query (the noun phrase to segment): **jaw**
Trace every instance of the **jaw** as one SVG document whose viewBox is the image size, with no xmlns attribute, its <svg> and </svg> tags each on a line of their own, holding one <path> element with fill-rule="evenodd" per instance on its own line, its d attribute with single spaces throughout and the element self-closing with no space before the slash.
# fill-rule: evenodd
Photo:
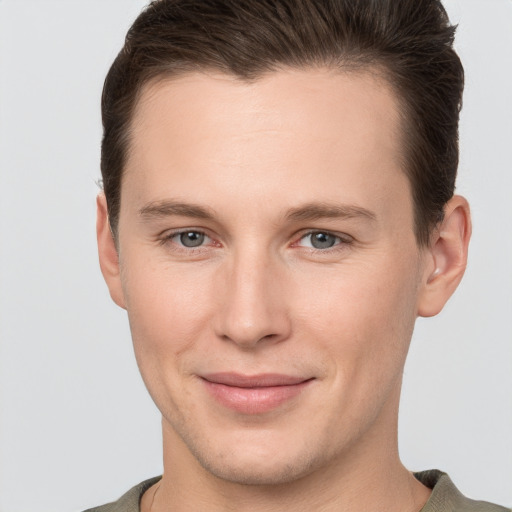
<svg viewBox="0 0 512 512">
<path fill-rule="evenodd" d="M 405 490 L 418 494 L 417 482 L 399 461 L 397 443 L 397 415 L 401 378 L 393 389 L 388 401 L 365 432 L 357 439 L 347 443 L 344 450 L 326 456 L 328 449 L 323 451 L 324 457 L 316 457 L 304 450 L 305 440 L 296 445 L 274 433 L 274 441 L 281 445 L 281 451 L 268 442 L 272 435 L 271 429 L 256 429 L 231 435 L 225 446 L 208 445 L 209 454 L 197 452 L 202 448 L 194 445 L 194 438 L 184 439 L 166 419 L 162 420 L 164 447 L 164 475 L 159 492 L 161 500 L 168 499 L 168 503 L 183 504 L 190 508 L 192 495 L 197 510 L 206 507 L 211 511 L 238 510 L 242 511 L 289 510 L 380 510 L 388 495 L 391 503 L 400 503 Z M 372 486 L 372 493 L 367 492 L 368 481 Z M 283 456 L 292 452 L 295 458 Z"/>
</svg>

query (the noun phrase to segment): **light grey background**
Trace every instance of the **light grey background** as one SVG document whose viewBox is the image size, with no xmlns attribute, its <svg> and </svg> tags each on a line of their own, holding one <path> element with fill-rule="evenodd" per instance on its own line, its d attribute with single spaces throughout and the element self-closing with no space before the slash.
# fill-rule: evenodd
<svg viewBox="0 0 512 512">
<path fill-rule="evenodd" d="M 0 512 L 76 511 L 117 498 L 135 483 L 161 472 L 161 441 L 159 416 L 143 386 L 134 361 L 125 313 L 111 303 L 97 264 L 94 228 L 101 131 L 99 101 L 103 79 L 123 40 L 124 33 L 145 2 L 141 0 L 0 0 L 0 501 Z M 470 198 L 474 219 L 474 235 L 466 278 L 445 311 L 437 319 L 419 320 L 405 374 L 400 430 L 401 454 L 406 465 L 413 470 L 436 467 L 447 471 L 466 495 L 512 506 L 512 2 L 508 0 L 445 0 L 452 20 L 460 23 L 457 46 L 467 71 L 467 89 L 461 127 L 461 165 L 458 191 Z"/>
</svg>

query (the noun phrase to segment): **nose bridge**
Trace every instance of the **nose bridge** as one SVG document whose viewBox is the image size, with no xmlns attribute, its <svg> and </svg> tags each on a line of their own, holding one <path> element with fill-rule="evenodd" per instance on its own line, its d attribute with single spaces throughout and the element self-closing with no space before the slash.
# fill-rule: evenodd
<svg viewBox="0 0 512 512">
<path fill-rule="evenodd" d="M 269 250 L 254 245 L 245 247 L 233 252 L 227 271 L 223 277 L 222 290 L 222 304 L 220 308 L 218 322 L 218 335 L 248 349 L 265 340 L 277 342 L 288 336 L 290 327 L 284 299 L 281 295 L 280 284 L 282 280 L 280 276 L 282 270 L 278 258 L 272 255 Z"/>
</svg>

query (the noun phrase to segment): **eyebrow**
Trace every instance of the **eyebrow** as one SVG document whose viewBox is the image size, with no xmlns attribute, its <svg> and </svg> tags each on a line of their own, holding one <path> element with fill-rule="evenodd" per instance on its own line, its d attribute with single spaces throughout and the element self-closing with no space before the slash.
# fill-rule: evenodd
<svg viewBox="0 0 512 512">
<path fill-rule="evenodd" d="M 332 218 L 335 219 L 344 219 L 361 218 L 373 221 L 376 221 L 377 218 L 375 213 L 365 208 L 354 205 L 346 205 L 326 203 L 309 203 L 302 206 L 289 210 L 286 215 L 286 218 L 291 221 L 309 221 Z"/>
<path fill-rule="evenodd" d="M 354 205 L 347 205 L 318 202 L 313 202 L 288 210 L 285 214 L 285 220 L 293 222 L 300 222 L 331 218 L 336 219 L 344 219 L 361 218 L 376 221 L 376 214 L 365 208 Z M 205 220 L 213 220 L 216 215 L 212 209 L 191 203 L 179 202 L 168 200 L 162 200 L 149 203 L 141 208 L 139 212 L 140 217 L 144 220 L 163 218 L 171 216 L 181 216 Z"/>
<path fill-rule="evenodd" d="M 194 218 L 206 220 L 210 220 L 214 218 L 214 213 L 211 209 L 201 206 L 189 203 L 177 202 L 170 200 L 163 200 L 149 203 L 141 208 L 139 212 L 140 217 L 145 220 L 149 220 L 157 218 L 163 218 L 174 215 Z"/>
</svg>

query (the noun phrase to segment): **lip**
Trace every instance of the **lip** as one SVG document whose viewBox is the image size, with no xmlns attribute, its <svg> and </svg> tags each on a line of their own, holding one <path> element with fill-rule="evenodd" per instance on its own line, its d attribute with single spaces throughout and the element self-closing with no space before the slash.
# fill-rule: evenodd
<svg viewBox="0 0 512 512">
<path fill-rule="evenodd" d="M 315 379 L 278 374 L 261 374 L 252 376 L 233 373 L 216 373 L 200 376 L 207 390 L 214 399 L 223 406 L 244 414 L 261 414 L 275 409 L 299 395 Z"/>
</svg>

